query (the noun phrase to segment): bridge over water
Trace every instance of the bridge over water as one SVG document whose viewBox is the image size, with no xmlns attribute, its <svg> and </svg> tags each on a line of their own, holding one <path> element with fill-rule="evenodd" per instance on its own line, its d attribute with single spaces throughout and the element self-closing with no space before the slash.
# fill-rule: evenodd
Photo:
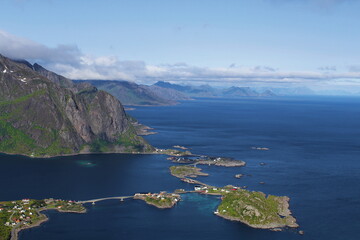
<svg viewBox="0 0 360 240">
<path fill-rule="evenodd" d="M 108 200 L 117 200 L 124 201 L 125 199 L 129 199 L 135 197 L 133 196 L 118 196 L 114 197 L 110 197 L 94 199 L 81 201 L 76 202 L 82 204 L 86 203 L 90 203 L 95 204 L 97 202 Z"/>
</svg>

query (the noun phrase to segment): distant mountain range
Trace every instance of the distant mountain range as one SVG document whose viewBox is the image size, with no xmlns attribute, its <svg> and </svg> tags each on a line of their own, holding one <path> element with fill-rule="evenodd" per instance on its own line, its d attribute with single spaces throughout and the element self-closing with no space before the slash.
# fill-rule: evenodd
<svg viewBox="0 0 360 240">
<path fill-rule="evenodd" d="M 37 64 L 33 65 L 23 60 L 15 61 L 0 55 L 0 152 L 15 154 L 20 154 L 37 157 L 47 157 L 68 154 L 99 152 L 143 152 L 154 150 L 146 141 L 137 135 L 131 120 L 126 114 L 122 105 L 116 98 L 104 91 L 100 91 L 89 83 L 83 83 L 77 84 L 66 78 L 50 71 Z"/>
<path fill-rule="evenodd" d="M 182 86 L 184 85 L 173 84 L 168 82 L 160 81 L 154 84 L 154 86 L 156 86 L 161 87 L 167 89 L 172 89 L 183 93 L 190 97 L 199 97 L 197 98 L 206 97 L 217 97 L 218 93 L 216 89 L 215 89 L 209 85 L 192 86 L 188 85 Z"/>
<path fill-rule="evenodd" d="M 249 87 L 237 87 L 233 86 L 229 88 L 223 89 L 214 88 L 209 85 L 191 86 L 184 86 L 176 84 L 168 83 L 170 82 L 159 81 L 153 85 L 165 88 L 172 89 L 179 91 L 191 97 L 223 97 L 227 98 L 246 97 L 271 97 L 277 95 L 269 89 L 259 92 Z"/>
<path fill-rule="evenodd" d="M 277 95 L 282 96 L 301 96 L 312 95 L 316 95 L 318 94 L 314 91 L 306 87 L 295 87 L 291 88 L 269 88 L 267 89 L 273 92 Z"/>
<path fill-rule="evenodd" d="M 151 106 L 158 105 L 172 105 L 176 104 L 180 100 L 187 100 L 192 99 L 185 94 L 179 91 L 154 85 L 150 86 L 144 85 L 140 85 L 133 82 L 125 81 L 94 80 L 77 80 L 74 82 L 81 83 L 89 83 L 97 87 L 97 88 L 108 92 L 119 99 L 124 105 L 147 105 Z"/>
<path fill-rule="evenodd" d="M 291 96 L 302 96 L 325 95 L 357 95 L 346 92 L 338 91 L 315 91 L 306 87 L 258 87 L 254 88 L 250 87 L 238 87 L 234 86 L 226 88 L 213 87 L 207 84 L 198 86 L 188 85 L 181 85 L 163 81 L 159 81 L 152 85 L 144 85 L 122 80 L 74 80 L 78 83 L 89 83 L 95 86 L 99 89 L 109 92 L 120 100 L 124 105 L 135 106 L 148 106 L 171 105 L 177 104 L 179 101 L 188 100 L 195 98 L 230 98 L 253 97 L 262 97 Z M 65 80 L 62 79 L 58 82 L 66 86 L 71 87 Z"/>
<path fill-rule="evenodd" d="M 97 87 L 97 88 L 108 92 L 119 99 L 124 105 L 142 106 L 171 105 L 177 104 L 180 100 L 189 100 L 193 98 L 225 97 L 229 98 L 244 97 L 269 97 L 276 96 L 276 94 L 270 90 L 265 90 L 259 93 L 258 91 L 248 87 L 232 87 L 225 89 L 220 89 L 214 88 L 209 85 L 194 86 L 173 84 L 168 82 L 160 81 L 152 85 L 143 85 L 128 81 L 114 80 L 75 80 L 76 83 L 89 83 Z"/>
</svg>

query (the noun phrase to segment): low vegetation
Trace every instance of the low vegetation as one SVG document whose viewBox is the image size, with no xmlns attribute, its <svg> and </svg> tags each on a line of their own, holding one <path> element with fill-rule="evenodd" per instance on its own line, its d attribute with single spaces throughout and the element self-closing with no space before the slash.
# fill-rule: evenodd
<svg viewBox="0 0 360 240">
<path fill-rule="evenodd" d="M 143 200 L 147 203 L 151 205 L 155 206 L 159 208 L 172 208 L 175 204 L 179 202 L 181 198 L 179 194 L 171 193 L 161 192 L 159 193 L 137 194 L 134 195 L 134 199 L 138 199 Z"/>
<path fill-rule="evenodd" d="M 170 167 L 170 171 L 172 175 L 179 178 L 188 177 L 207 176 L 209 175 L 206 173 L 201 172 L 201 169 L 199 168 L 187 165 L 186 166 L 182 165 L 178 165 L 180 166 L 172 166 Z"/>
<path fill-rule="evenodd" d="M 105 141 L 107 140 L 98 139 L 92 142 L 90 146 L 90 152 L 97 153 L 108 152 L 112 152 L 112 151 L 116 152 L 135 153 L 152 153 L 155 149 L 149 144 L 141 137 L 138 136 L 132 126 L 130 126 L 130 128 L 125 132 L 119 136 L 117 141 L 113 142 Z M 122 151 L 116 151 L 116 148 L 120 148 L 118 149 Z"/>
<path fill-rule="evenodd" d="M 224 192 L 222 188 L 217 191 L 222 195 L 223 195 L 221 204 L 219 205 L 216 213 L 220 216 L 232 220 L 240 221 L 250 226 L 257 228 L 273 228 L 289 226 L 290 227 L 297 227 L 296 220 L 291 215 L 291 213 L 288 209 L 288 197 L 281 197 L 270 195 L 266 196 L 263 192 L 253 192 L 238 188 L 226 188 Z"/>
</svg>

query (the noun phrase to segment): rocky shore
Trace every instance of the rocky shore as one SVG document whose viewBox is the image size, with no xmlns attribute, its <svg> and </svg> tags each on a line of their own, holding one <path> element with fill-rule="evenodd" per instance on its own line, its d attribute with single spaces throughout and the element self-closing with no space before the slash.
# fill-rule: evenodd
<svg viewBox="0 0 360 240">
<path fill-rule="evenodd" d="M 300 226 L 296 223 L 296 219 L 292 217 L 293 219 L 294 220 L 290 220 L 288 224 L 277 223 L 259 224 L 252 224 L 242 219 L 236 217 L 232 217 L 224 214 L 218 213 L 220 212 L 215 212 L 214 214 L 225 219 L 232 221 L 238 221 L 247 225 L 250 227 L 254 228 L 263 229 L 267 229 L 277 231 L 282 231 L 283 228 L 286 227 L 296 228 Z"/>
<path fill-rule="evenodd" d="M 136 121 L 134 122 L 132 122 L 132 124 L 134 127 L 136 131 L 136 134 L 139 136 L 143 136 L 157 134 L 157 132 L 153 132 L 154 128 L 152 128 L 148 126 L 142 124 Z"/>
<path fill-rule="evenodd" d="M 175 163 L 197 164 L 204 165 L 210 165 L 226 167 L 241 167 L 246 165 L 247 164 L 243 161 L 225 157 L 220 157 L 200 156 L 172 156 L 174 157 L 169 157 L 166 159 L 170 160 Z"/>
<path fill-rule="evenodd" d="M 43 223 L 48 221 L 49 219 L 46 215 L 40 212 L 39 211 L 39 215 L 41 216 L 41 219 L 35 223 L 32 223 L 34 224 L 18 227 L 16 227 L 12 228 L 11 235 L 11 240 L 18 240 L 18 236 L 19 232 L 23 230 L 40 226 Z"/>
<path fill-rule="evenodd" d="M 247 164 L 243 161 L 239 160 L 232 160 L 228 159 L 216 158 L 217 159 L 209 160 L 200 160 L 195 163 L 197 164 L 208 165 L 212 165 L 226 167 L 241 167 L 246 165 Z"/>
<path fill-rule="evenodd" d="M 267 195 L 261 192 L 256 192 L 248 191 L 244 189 L 236 187 L 225 187 L 226 190 L 221 192 L 223 196 L 222 201 L 218 208 L 214 213 L 219 216 L 229 220 L 241 222 L 253 228 L 270 229 L 284 228 L 285 227 L 295 228 L 299 227 L 295 218 L 291 215 L 291 211 L 289 209 L 289 198 L 285 196 L 281 197 L 271 195 Z"/>
<path fill-rule="evenodd" d="M 182 146 L 178 145 L 174 145 L 173 148 L 178 148 L 183 150 L 187 150 L 189 148 Z"/>
</svg>

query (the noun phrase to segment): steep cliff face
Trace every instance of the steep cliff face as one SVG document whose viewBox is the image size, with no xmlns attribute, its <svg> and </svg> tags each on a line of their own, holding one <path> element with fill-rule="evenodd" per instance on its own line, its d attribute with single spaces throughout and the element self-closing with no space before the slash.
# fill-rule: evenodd
<svg viewBox="0 0 360 240">
<path fill-rule="evenodd" d="M 140 152 L 151 151 L 152 147 L 145 142 L 142 138 L 137 136 L 121 104 L 115 97 L 88 84 L 75 84 L 70 80 L 49 71 L 36 64 L 32 65 L 25 62 L 15 62 L 0 55 L 0 152 L 20 154 L 35 156 L 51 156 L 65 154 L 71 154 L 83 152 Z"/>
</svg>

